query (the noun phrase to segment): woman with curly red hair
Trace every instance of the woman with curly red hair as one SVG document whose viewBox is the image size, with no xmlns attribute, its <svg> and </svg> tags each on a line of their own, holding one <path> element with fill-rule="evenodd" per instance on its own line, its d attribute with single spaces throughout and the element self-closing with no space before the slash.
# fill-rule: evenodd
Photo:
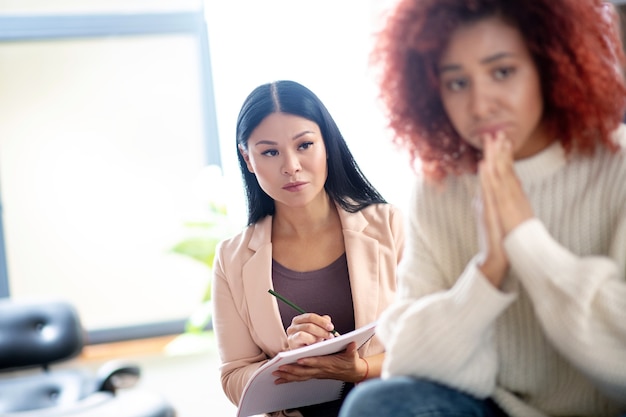
<svg viewBox="0 0 626 417">
<path fill-rule="evenodd" d="M 407 245 L 399 269 L 398 299 L 380 317 L 377 333 L 387 349 L 381 379 L 366 381 L 348 395 L 340 417 L 529 416 L 617 416 L 626 414 L 626 126 L 620 125 L 625 109 L 626 89 L 622 72 L 624 56 L 615 25 L 606 16 L 605 3 L 594 0 L 398 0 L 379 38 L 374 57 L 381 70 L 382 97 L 397 141 L 422 165 L 409 212 Z"/>
</svg>

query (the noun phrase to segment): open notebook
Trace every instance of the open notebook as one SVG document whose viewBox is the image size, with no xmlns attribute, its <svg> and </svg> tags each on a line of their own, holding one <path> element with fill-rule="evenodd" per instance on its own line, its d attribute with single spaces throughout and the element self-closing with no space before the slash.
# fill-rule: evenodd
<svg viewBox="0 0 626 417">
<path fill-rule="evenodd" d="M 244 389 L 238 410 L 237 417 L 247 417 L 279 410 L 295 408 L 339 399 L 343 390 L 344 382 L 339 380 L 321 379 L 315 379 L 299 382 L 294 382 L 278 385 L 274 384 L 276 377 L 271 374 L 281 365 L 292 363 L 301 358 L 326 355 L 343 351 L 353 340 L 359 348 L 374 335 L 376 322 L 367 325 L 353 331 L 325 341 L 290 351 L 281 352 L 257 370 L 253 375 Z"/>
</svg>

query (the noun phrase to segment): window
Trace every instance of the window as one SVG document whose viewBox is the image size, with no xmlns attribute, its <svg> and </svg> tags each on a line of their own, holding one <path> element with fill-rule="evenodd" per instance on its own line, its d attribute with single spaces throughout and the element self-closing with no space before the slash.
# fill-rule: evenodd
<svg viewBox="0 0 626 417">
<path fill-rule="evenodd" d="M 210 279 L 208 269 L 193 260 L 169 252 L 183 235 L 183 222 L 203 204 L 197 193 L 198 182 L 207 165 L 221 165 L 204 14 L 202 10 L 147 13 L 101 11 L 91 14 L 11 14 L 5 9 L 0 17 L 0 78 L 4 87 L 0 100 L 0 173 L 5 257 L 0 278 L 0 296 L 24 297 L 57 295 L 74 301 L 93 340 L 124 338 L 126 328 L 133 336 L 182 330 L 182 324 L 199 302 Z M 201 184 L 209 194 L 211 184 Z"/>
</svg>

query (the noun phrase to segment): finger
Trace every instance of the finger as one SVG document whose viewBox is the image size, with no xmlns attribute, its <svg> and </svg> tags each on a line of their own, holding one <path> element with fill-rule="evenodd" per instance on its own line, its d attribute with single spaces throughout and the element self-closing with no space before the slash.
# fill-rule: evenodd
<svg viewBox="0 0 626 417">
<path fill-rule="evenodd" d="M 330 316 L 326 315 L 322 316 L 315 313 L 306 313 L 294 317 L 292 320 L 292 325 L 305 324 L 313 324 L 328 332 L 334 330 L 334 326 L 332 323 Z"/>
<path fill-rule="evenodd" d="M 482 161 L 479 165 L 479 169 L 481 192 L 481 201 L 482 211 L 479 218 L 479 236 L 481 239 L 481 249 L 483 257 L 479 266 L 485 277 L 497 287 L 499 287 L 504 276 L 505 272 L 508 267 L 508 262 L 503 247 L 503 233 L 500 214 L 497 210 L 494 195 L 495 191 L 492 180 L 493 174 L 493 170 L 487 161 Z"/>
<path fill-rule="evenodd" d="M 328 338 L 332 337 L 329 333 L 334 329 L 334 325 L 332 323 L 329 316 L 323 316 L 313 313 L 306 313 L 294 317 L 291 324 L 287 330 L 287 334 L 295 333 L 301 331 L 308 332 L 320 338 Z"/>
<path fill-rule="evenodd" d="M 480 168 L 479 167 L 482 198 L 482 219 L 487 246 L 491 248 L 499 246 L 501 243 L 502 238 L 500 220 L 497 209 L 495 206 L 494 190 L 492 180 L 491 181 L 492 174 L 486 163 L 482 162 Z"/>
<path fill-rule="evenodd" d="M 287 335 L 292 336 L 302 332 L 310 334 L 316 338 L 321 339 L 327 339 L 333 337 L 331 333 L 315 324 L 311 323 L 305 323 L 301 324 L 293 324 L 287 328 Z"/>
<path fill-rule="evenodd" d="M 338 361 L 349 362 L 355 362 L 359 357 L 355 341 L 351 343 L 347 345 L 346 349 L 337 353 L 330 355 L 308 357 L 299 359 L 296 364 L 313 368 L 321 368 L 326 367 L 330 364 L 340 362 Z"/>
<path fill-rule="evenodd" d="M 352 355 L 356 353 L 357 349 L 357 347 L 356 342 L 350 342 L 346 348 L 345 350 L 345 354 L 348 355 Z"/>
<path fill-rule="evenodd" d="M 513 147 L 511 142 L 502 131 L 498 131 L 493 138 L 490 145 L 491 151 L 491 157 L 494 169 L 499 178 L 505 178 L 511 175 L 515 175 L 513 167 L 514 158 L 513 157 Z"/>
<path fill-rule="evenodd" d="M 486 156 L 485 160 L 488 166 L 486 178 L 488 182 L 492 198 L 492 206 L 499 220 L 503 235 L 507 234 L 520 223 L 532 217 L 533 213 L 531 205 L 514 168 L 513 147 L 511 142 L 500 131 L 487 146 Z"/>
<path fill-rule="evenodd" d="M 292 320 L 292 324 L 286 329 L 288 345 L 290 349 L 293 349 L 317 343 L 334 337 L 331 333 L 326 330 L 328 326 L 328 320 L 318 315 L 308 313 L 296 317 Z M 320 327 L 320 320 L 323 320 L 321 322 L 326 328 Z M 310 320 L 315 322 L 308 321 Z"/>
<path fill-rule="evenodd" d="M 309 333 L 305 332 L 297 332 L 287 337 L 289 349 L 296 349 L 302 347 L 311 345 L 319 342 L 323 340 L 323 339 L 314 336 Z"/>
<path fill-rule="evenodd" d="M 297 347 L 303 346 L 307 346 L 312 344 L 317 343 L 333 338 L 334 336 L 330 333 L 325 332 L 323 335 L 318 335 L 309 329 L 301 331 L 291 331 L 291 334 L 287 335 L 288 340 L 290 348 L 294 348 L 294 344 Z"/>
<path fill-rule="evenodd" d="M 302 381 L 308 380 L 316 377 L 320 372 L 315 368 L 297 365 L 293 365 L 283 365 L 277 370 L 271 374 L 276 377 L 275 384 L 280 384 L 289 382 Z"/>
<path fill-rule="evenodd" d="M 333 337 L 340 335 L 338 334 L 340 333 L 336 332 L 334 324 L 333 324 L 330 316 L 329 315 L 325 315 L 321 317 L 327 321 L 324 327 L 324 329 L 325 329 L 333 334 Z"/>
</svg>

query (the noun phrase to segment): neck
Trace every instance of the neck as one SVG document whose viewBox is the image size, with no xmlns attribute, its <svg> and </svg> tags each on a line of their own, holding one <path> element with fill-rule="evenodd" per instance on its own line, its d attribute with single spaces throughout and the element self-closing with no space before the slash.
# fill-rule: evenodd
<svg viewBox="0 0 626 417">
<path fill-rule="evenodd" d="M 273 220 L 272 233 L 275 236 L 299 236 L 303 237 L 312 235 L 336 223 L 339 219 L 336 207 L 334 203 L 326 193 L 322 193 L 320 197 L 306 206 L 302 207 L 290 207 L 277 205 Z"/>
<path fill-rule="evenodd" d="M 524 147 L 515 152 L 514 157 L 516 161 L 522 160 L 533 156 L 539 153 L 556 141 L 554 137 L 546 126 L 544 122 L 541 122 L 527 141 Z"/>
</svg>

